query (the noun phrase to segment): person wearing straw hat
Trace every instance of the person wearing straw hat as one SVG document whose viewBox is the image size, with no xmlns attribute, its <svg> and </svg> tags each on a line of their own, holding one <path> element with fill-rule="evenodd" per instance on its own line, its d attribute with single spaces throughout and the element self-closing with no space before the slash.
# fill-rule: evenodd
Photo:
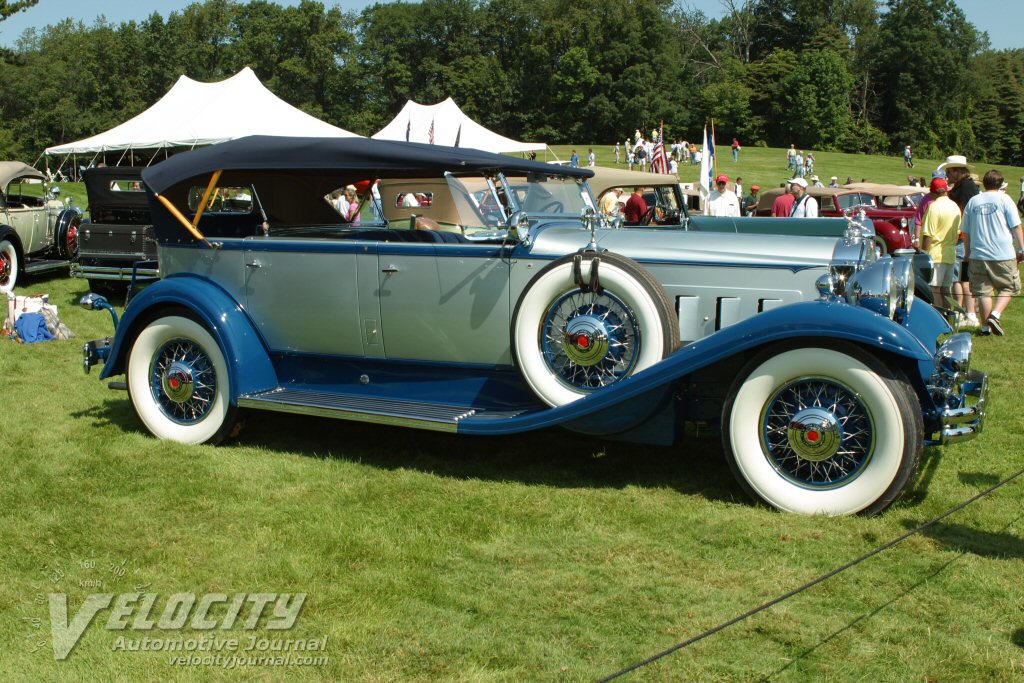
<svg viewBox="0 0 1024 683">
<path fill-rule="evenodd" d="M 951 155 L 935 169 L 946 173 L 949 186 L 948 196 L 959 206 L 962 213 L 969 199 L 980 193 L 979 187 L 971 176 L 970 167 L 964 155 Z M 981 323 L 977 317 L 975 301 L 971 290 L 968 265 L 965 259 L 965 248 L 962 234 L 956 246 L 957 260 L 954 275 L 953 296 L 968 313 L 964 324 L 969 327 L 978 327 Z"/>
<path fill-rule="evenodd" d="M 982 323 L 981 334 L 991 333 L 1000 336 L 1004 334 L 1001 316 L 1013 297 L 1021 294 L 1021 282 L 1018 265 L 1024 258 L 1024 248 L 1017 246 L 1024 244 L 1020 216 L 1013 201 L 1000 189 L 1005 177 L 996 169 L 991 169 L 983 178 L 984 191 L 970 200 L 964 210 L 962 228 L 972 287 L 977 300 Z"/>
</svg>

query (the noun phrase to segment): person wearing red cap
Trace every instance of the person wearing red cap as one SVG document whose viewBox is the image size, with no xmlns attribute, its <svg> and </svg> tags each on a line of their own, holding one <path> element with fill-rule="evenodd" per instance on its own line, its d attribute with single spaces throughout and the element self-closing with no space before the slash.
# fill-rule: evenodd
<svg viewBox="0 0 1024 683">
<path fill-rule="evenodd" d="M 956 246 L 960 230 L 961 214 L 959 207 L 948 195 L 949 184 L 945 178 L 938 177 L 932 179 L 929 190 L 936 198 L 928 204 L 922 223 L 922 240 L 921 249 L 932 257 L 934 263 L 933 276 L 930 283 L 936 306 L 947 307 L 947 303 L 952 294 L 951 289 L 954 277 L 953 269 L 956 258 Z"/>
<path fill-rule="evenodd" d="M 756 184 L 751 186 L 751 191 L 741 202 L 741 215 L 746 216 L 754 215 L 759 199 L 760 186 Z"/>
<path fill-rule="evenodd" d="M 726 174 L 720 174 L 716 179 L 716 189 L 710 193 L 705 213 L 712 216 L 721 216 L 740 217 L 740 212 L 739 199 L 733 191 L 729 190 L 727 186 L 729 179 Z"/>
</svg>

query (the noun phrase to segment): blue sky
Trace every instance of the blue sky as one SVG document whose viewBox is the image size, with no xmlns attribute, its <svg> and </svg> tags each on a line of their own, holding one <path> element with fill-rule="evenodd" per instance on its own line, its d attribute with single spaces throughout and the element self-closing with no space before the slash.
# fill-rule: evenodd
<svg viewBox="0 0 1024 683">
<path fill-rule="evenodd" d="M 0 44 L 12 46 L 23 31 L 31 27 L 41 28 L 67 17 L 83 20 L 89 26 L 101 14 L 114 24 L 124 21 L 144 19 L 155 11 L 165 16 L 190 4 L 192 0 L 165 0 L 161 2 L 114 0 L 41 0 L 37 5 L 0 23 Z M 988 33 L 993 47 L 997 49 L 1024 47 L 1024 38 L 1020 29 L 1024 24 L 1024 0 L 956 0 L 974 26 Z M 701 10 L 710 17 L 719 17 L 723 12 L 722 2 L 718 0 L 682 0 L 683 4 Z M 322 0 L 326 6 L 337 6 L 345 10 L 359 10 L 372 3 L 365 0 Z M 290 5 L 297 4 L 297 0 L 278 0 L 279 4 Z"/>
</svg>

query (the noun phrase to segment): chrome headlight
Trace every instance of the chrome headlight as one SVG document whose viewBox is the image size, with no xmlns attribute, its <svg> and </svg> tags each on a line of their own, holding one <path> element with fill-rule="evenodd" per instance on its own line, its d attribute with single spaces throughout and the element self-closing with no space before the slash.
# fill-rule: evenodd
<svg viewBox="0 0 1024 683">
<path fill-rule="evenodd" d="M 915 278 L 912 257 L 905 256 L 892 259 L 893 263 L 890 287 L 894 300 L 895 307 L 908 312 L 914 300 Z"/>
<path fill-rule="evenodd" d="M 853 305 L 858 305 L 890 318 L 895 317 L 897 300 L 893 292 L 894 282 L 898 282 L 898 278 L 893 275 L 893 260 L 889 257 L 885 257 L 853 275 L 847 283 L 845 294 L 847 302 Z"/>
<path fill-rule="evenodd" d="M 829 273 L 833 280 L 834 289 L 836 294 L 843 295 L 848 284 L 855 274 L 873 263 L 877 259 L 873 246 L 873 228 L 871 228 L 872 239 L 864 240 L 859 239 L 851 240 L 845 239 L 838 242 L 834 250 L 829 267 Z"/>
</svg>

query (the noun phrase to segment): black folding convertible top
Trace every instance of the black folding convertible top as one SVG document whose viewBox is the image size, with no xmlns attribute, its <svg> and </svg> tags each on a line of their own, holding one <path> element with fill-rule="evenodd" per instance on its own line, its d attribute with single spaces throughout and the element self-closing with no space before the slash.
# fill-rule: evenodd
<svg viewBox="0 0 1024 683">
<path fill-rule="evenodd" d="M 366 138 L 318 138 L 263 136 L 250 136 L 174 156 L 144 171 L 143 178 L 147 186 L 156 193 L 163 193 L 180 182 L 217 171 L 339 171 L 358 172 L 365 178 L 438 176 L 445 172 L 481 172 L 500 169 L 507 173 L 553 173 L 586 179 L 594 174 L 588 169 L 559 166 L 471 149 L 416 143 L 378 140 Z"/>
</svg>

